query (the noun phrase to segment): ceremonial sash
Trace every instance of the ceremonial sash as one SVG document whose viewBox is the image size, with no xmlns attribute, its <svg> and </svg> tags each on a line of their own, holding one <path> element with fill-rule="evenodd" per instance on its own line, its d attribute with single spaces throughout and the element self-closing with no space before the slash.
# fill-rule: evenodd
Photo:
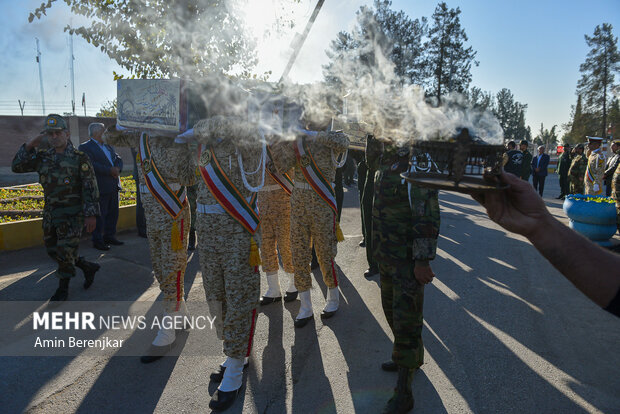
<svg viewBox="0 0 620 414">
<path fill-rule="evenodd" d="M 329 182 L 327 181 L 314 160 L 304 139 L 297 139 L 294 144 L 294 147 L 297 161 L 305 178 L 309 184 L 314 190 L 328 205 L 336 213 L 337 209 L 334 190 Z"/>
<path fill-rule="evenodd" d="M 143 132 L 140 139 L 140 149 L 139 153 L 140 161 L 145 180 L 145 184 L 153 196 L 170 216 L 175 219 L 179 216 L 181 212 L 187 203 L 185 188 L 183 185 L 176 193 L 169 187 L 159 172 L 154 162 L 151 157 L 148 134 Z"/>
<path fill-rule="evenodd" d="M 267 145 L 267 152 L 269 160 L 267 171 L 273 180 L 280 185 L 285 192 L 289 195 L 291 194 L 294 185 L 292 180 L 287 173 L 283 174 L 277 172 L 273 165 L 273 157 L 270 149 Z"/>
<path fill-rule="evenodd" d="M 210 147 L 201 158 L 201 163 L 206 164 L 198 167 L 203 180 L 214 197 L 223 209 L 252 235 L 255 233 L 259 225 L 259 214 L 256 203 L 256 193 L 253 193 L 250 202 L 246 200 L 224 172 L 215 156 L 213 151 Z"/>
</svg>

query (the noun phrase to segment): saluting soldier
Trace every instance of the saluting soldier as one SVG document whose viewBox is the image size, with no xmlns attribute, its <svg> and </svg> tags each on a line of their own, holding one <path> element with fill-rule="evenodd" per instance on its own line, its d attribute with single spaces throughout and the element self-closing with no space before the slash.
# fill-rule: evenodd
<svg viewBox="0 0 620 414">
<path fill-rule="evenodd" d="M 140 184 L 139 189 L 146 219 L 147 231 L 153 271 L 163 295 L 164 314 L 173 318 L 182 317 L 187 313 L 184 297 L 184 278 L 187 262 L 187 249 L 190 224 L 190 215 L 185 187 L 195 183 L 195 162 L 187 145 L 174 144 L 174 138 L 130 130 L 113 125 L 105 131 L 104 139 L 112 145 L 138 148 L 140 167 Z M 140 358 L 143 363 L 150 363 L 160 358 L 172 348 L 176 338 L 175 326 L 161 326 L 148 353 Z"/>
<path fill-rule="evenodd" d="M 429 262 L 435 258 L 440 221 L 440 214 L 437 190 L 422 188 L 407 184 L 399 175 L 409 169 L 410 152 L 408 144 L 400 145 L 385 139 L 383 145 L 371 136 L 370 152 L 367 157 L 376 168 L 374 198 L 372 214 L 374 257 L 379 267 L 382 305 L 386 318 L 394 336 L 394 342 L 391 360 L 382 364 L 382 370 L 398 372 L 398 378 L 394 393 L 384 409 L 383 413 L 405 413 L 413 408 L 412 380 L 415 372 L 423 364 L 424 350 L 422 340 L 424 285 L 431 282 L 435 276 Z"/>
<path fill-rule="evenodd" d="M 603 138 L 597 137 L 588 137 L 588 142 L 587 165 L 584 177 L 585 189 L 585 195 L 603 195 L 603 179 L 605 171 L 606 159 L 605 155 L 602 151 L 602 144 Z"/>
<path fill-rule="evenodd" d="M 620 233 L 620 168 L 616 168 L 616 169 L 612 177 L 612 181 L 611 183 L 612 187 L 612 191 L 611 196 L 615 201 L 616 208 L 617 214 L 617 228 Z"/>
<path fill-rule="evenodd" d="M 570 194 L 584 194 L 584 177 L 587 165 L 587 160 L 583 153 L 584 153 L 584 144 L 579 144 L 574 149 L 575 153 L 568 171 L 568 174 L 570 182 Z"/>
<path fill-rule="evenodd" d="M 96 271 L 100 268 L 98 264 L 86 261 L 83 257 L 78 257 L 79 240 L 84 226 L 88 232 L 92 232 L 96 225 L 96 216 L 100 215 L 99 204 L 99 194 L 95 174 L 88 156 L 74 147 L 69 140 L 66 122 L 59 114 L 49 114 L 46 119 L 44 131 L 21 146 L 12 162 L 12 171 L 18 173 L 37 172 L 44 191 L 45 203 L 43 213 L 43 222 L 44 242 L 48 255 L 59 264 L 56 274 L 59 279 L 59 286 L 50 301 L 63 301 L 67 299 L 70 279 L 75 275 L 75 265 L 83 270 L 85 278 L 84 289 L 88 288 L 92 285 Z M 45 138 L 48 140 L 49 148 L 36 149 Z"/>
</svg>

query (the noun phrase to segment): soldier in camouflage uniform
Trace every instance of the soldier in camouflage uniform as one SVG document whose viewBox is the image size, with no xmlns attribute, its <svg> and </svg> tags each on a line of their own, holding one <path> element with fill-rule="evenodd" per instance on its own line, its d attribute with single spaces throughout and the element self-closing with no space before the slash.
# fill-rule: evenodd
<svg viewBox="0 0 620 414">
<path fill-rule="evenodd" d="M 612 177 L 611 182 L 612 191 L 611 192 L 611 196 L 615 201 L 616 208 L 617 214 L 617 228 L 620 233 L 620 165 L 615 170 Z M 620 140 L 615 140 L 614 143 L 620 147 Z M 620 148 L 616 149 L 616 154 L 620 154 Z"/>
<path fill-rule="evenodd" d="M 184 277 L 187 261 L 188 230 L 190 221 L 190 212 L 185 201 L 175 218 L 151 192 L 146 183 L 146 175 L 155 169 L 154 165 L 169 189 L 173 192 L 180 194 L 178 199 L 185 199 L 182 188 L 195 183 L 195 162 L 187 145 L 174 144 L 173 138 L 162 136 L 148 136 L 148 148 L 151 154 L 147 159 L 141 156 L 140 181 L 140 191 L 146 219 L 147 231 L 153 271 L 163 295 L 164 314 L 176 318 L 186 314 L 186 307 L 184 297 Z M 174 326 L 166 328 L 162 326 L 153 342 L 152 347 L 140 360 L 144 363 L 150 363 L 162 357 L 172 346 L 176 338 Z M 142 136 L 140 132 L 113 126 L 105 130 L 104 139 L 111 145 L 138 148 L 141 154 Z"/>
<path fill-rule="evenodd" d="M 196 232 L 195 228 L 196 224 L 196 211 L 197 189 L 197 185 L 187 186 L 187 195 L 190 208 L 190 214 L 191 222 L 189 236 L 188 247 L 188 251 L 192 251 L 195 250 L 196 242 Z"/>
<path fill-rule="evenodd" d="M 339 296 L 335 259 L 337 252 L 337 220 L 335 206 L 331 207 L 309 184 L 301 168 L 310 167 L 312 159 L 328 186 L 334 181 L 336 169 L 335 160 L 348 149 L 349 139 L 341 132 L 308 132 L 309 135 L 299 136 L 295 142 L 275 147 L 273 153 L 276 166 L 280 172 L 284 172 L 295 166 L 294 186 L 291 197 L 291 241 L 293 265 L 295 273 L 295 285 L 298 289 L 301 305 L 295 323 L 295 327 L 304 327 L 313 317 L 313 313 L 310 292 L 311 285 L 310 266 L 313 245 L 316 252 L 323 279 L 328 288 L 328 293 L 325 307 L 321 314 L 321 318 L 325 319 L 333 316 L 338 308 Z M 302 143 L 309 149 L 311 156 L 305 155 L 298 161 L 295 155 Z"/>
<path fill-rule="evenodd" d="M 258 206 L 260 211 L 261 231 L 261 254 L 262 268 L 266 275 L 268 288 L 260 301 L 261 306 L 280 301 L 282 296 L 278 276 L 279 265 L 278 252 L 282 259 L 283 268 L 288 280 L 288 285 L 284 299 L 286 303 L 296 299 L 298 293 L 294 283 L 294 270 L 292 260 L 290 233 L 291 196 L 270 174 L 266 174 L 265 184 L 258 193 Z M 267 172 L 273 174 L 279 174 L 272 160 L 267 165 Z M 285 175 L 289 178 L 293 177 L 292 169 Z M 284 174 L 280 174 L 277 178 L 282 179 Z"/>
<path fill-rule="evenodd" d="M 253 247 L 258 255 L 256 244 L 259 240 L 259 233 L 251 234 L 228 210 L 223 208 L 221 195 L 227 190 L 221 186 L 213 187 L 216 177 L 207 174 L 207 168 L 220 168 L 240 195 L 251 205 L 261 180 L 260 159 L 261 138 L 256 125 L 248 123 L 237 117 L 216 116 L 198 122 L 194 127 L 194 136 L 202 146 L 199 164 L 201 177 L 198 184 L 197 203 L 197 227 L 201 268 L 207 302 L 212 306 L 217 303 L 222 309 L 224 352 L 228 359 L 211 376 L 212 380 L 221 382 L 209 405 L 214 410 L 224 410 L 232 404 L 242 384 L 243 367 L 250 354 L 256 319 L 256 310 L 260 293 L 260 275 L 257 263 L 252 264 L 251 258 Z M 257 170 L 256 174 L 251 175 L 246 172 Z"/>
<path fill-rule="evenodd" d="M 59 279 L 59 286 L 50 301 L 62 301 L 67 300 L 69 281 L 75 274 L 75 265 L 83 270 L 85 278 L 84 288 L 88 288 L 93 282 L 95 273 L 99 268 L 99 264 L 88 262 L 78 255 L 79 241 L 84 224 L 88 232 L 92 232 L 96 224 L 96 217 L 100 214 L 98 201 L 99 195 L 95 174 L 88 156 L 74 147 L 69 140 L 65 121 L 60 115 L 50 114 L 46 119 L 45 130 L 39 135 L 20 147 L 12 162 L 12 171 L 17 173 L 34 172 L 39 173 L 39 180 L 44 190 L 45 204 L 43 212 L 43 222 L 44 240 L 48 255 L 58 263 L 57 275 Z M 34 150 L 46 136 L 51 148 Z"/>
<path fill-rule="evenodd" d="M 575 153 L 568 171 L 568 175 L 570 182 L 570 194 L 584 194 L 584 177 L 586 170 L 587 164 L 587 160 L 584 155 L 584 148 L 583 144 L 579 144 L 574 148 Z"/>
<path fill-rule="evenodd" d="M 598 137 L 588 137 L 587 167 L 584 176 L 585 191 L 584 194 L 589 195 L 603 195 L 603 179 L 605 171 L 606 159 L 601 147 L 603 139 Z"/>
<path fill-rule="evenodd" d="M 398 380 L 394 395 L 388 402 L 384 410 L 385 413 L 403 413 L 413 408 L 413 398 L 411 385 L 414 372 L 423 364 L 424 350 L 422 340 L 424 284 L 432 282 L 434 275 L 429 263 L 435 257 L 440 220 L 437 190 L 409 186 L 399 175 L 409 168 L 409 147 L 398 146 L 388 141 L 382 151 L 379 140 L 372 140 L 367 156 L 371 164 L 376 167 L 374 200 L 372 213 L 374 258 L 379 266 L 382 305 L 386 318 L 394 336 L 392 360 L 381 365 L 384 370 L 398 371 Z"/>
<path fill-rule="evenodd" d="M 364 162 L 367 167 L 364 183 L 361 201 L 362 227 L 365 242 L 366 256 L 369 267 L 363 275 L 367 278 L 374 276 L 378 273 L 378 267 L 373 256 L 372 239 L 372 209 L 374 193 L 374 182 L 376 169 L 376 165 L 370 165 L 371 160 L 368 159 L 368 153 L 369 139 L 372 143 L 372 135 L 368 134 L 366 138 L 366 149 Z"/>
</svg>

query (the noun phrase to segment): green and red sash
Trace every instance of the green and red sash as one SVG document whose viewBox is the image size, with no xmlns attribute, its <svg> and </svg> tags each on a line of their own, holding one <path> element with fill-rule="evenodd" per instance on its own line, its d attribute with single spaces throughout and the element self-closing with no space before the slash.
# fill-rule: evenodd
<svg viewBox="0 0 620 414">
<path fill-rule="evenodd" d="M 267 146 L 267 152 L 269 159 L 267 171 L 273 180 L 280 185 L 285 192 L 289 195 L 291 195 L 294 184 L 292 180 L 287 173 L 282 174 L 278 172 L 273 166 L 273 157 L 269 146 Z"/>
<path fill-rule="evenodd" d="M 329 206 L 334 212 L 337 212 L 335 194 L 331 184 L 326 179 L 316 164 L 304 138 L 299 138 L 293 143 L 297 161 L 306 180 L 314 190 Z"/>
<path fill-rule="evenodd" d="M 248 231 L 252 236 L 259 227 L 259 214 L 256 203 L 257 194 L 253 192 L 250 202 L 246 200 L 224 172 L 215 156 L 211 147 L 201 157 L 201 164 L 199 168 L 200 173 L 204 181 L 211 193 L 225 211 Z"/>
<path fill-rule="evenodd" d="M 183 209 L 188 204 L 184 185 L 176 193 L 169 187 L 159 172 L 154 162 L 151 157 L 148 134 L 143 132 L 140 139 L 140 149 L 139 153 L 140 161 L 145 180 L 145 184 L 153 196 L 170 216 L 175 219 L 179 216 Z"/>
</svg>

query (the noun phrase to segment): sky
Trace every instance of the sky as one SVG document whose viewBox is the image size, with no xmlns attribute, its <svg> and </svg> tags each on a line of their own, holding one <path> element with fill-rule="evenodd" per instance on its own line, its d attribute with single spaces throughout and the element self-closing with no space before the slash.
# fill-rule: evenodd
<svg viewBox="0 0 620 414">
<path fill-rule="evenodd" d="M 527 104 L 526 121 L 536 136 L 542 122 L 547 130 L 556 124 L 559 128 L 570 119 L 571 106 L 576 102 L 575 88 L 580 75 L 578 66 L 585 61 L 588 49 L 583 35 L 591 35 L 598 24 L 612 23 L 616 37 L 620 32 L 620 0 L 539 0 L 503 1 L 481 0 L 447 0 L 448 8 L 461 8 L 461 24 L 468 36 L 480 64 L 472 69 L 472 85 L 495 94 L 502 88 L 510 88 L 516 101 Z M 70 113 L 72 96 L 71 88 L 69 35 L 62 29 L 69 24 L 77 25 L 85 18 L 72 15 L 63 1 L 57 1 L 44 19 L 28 23 L 28 14 L 41 4 L 41 0 L 0 0 L 0 57 L 0 77 L 3 81 L 0 96 L 0 115 L 17 115 L 21 113 L 18 101 L 25 102 L 24 115 L 43 115 L 35 37 L 39 39 L 45 107 L 45 112 Z M 316 4 L 316 0 L 301 0 L 298 5 L 289 7 L 285 13 L 278 7 L 277 0 L 249 0 L 244 9 L 250 31 L 260 38 L 266 26 L 276 16 L 290 16 L 296 23 L 295 30 L 286 30 L 259 43 L 257 72 L 273 71 L 272 80 L 278 80 L 290 55 L 289 45 L 296 31 L 302 31 Z M 355 14 L 361 5 L 372 4 L 372 0 L 326 0 L 290 74 L 294 82 L 306 83 L 322 79 L 322 67 L 327 61 L 325 51 L 338 32 L 351 29 L 355 21 Z M 85 93 L 86 115 L 93 116 L 105 103 L 116 98 L 116 86 L 112 72 L 128 75 L 127 71 L 80 37 L 73 36 L 75 112 L 83 116 L 82 97 Z M 430 17 L 438 2 L 423 0 L 394 0 L 392 8 L 405 11 L 411 18 Z"/>
</svg>

